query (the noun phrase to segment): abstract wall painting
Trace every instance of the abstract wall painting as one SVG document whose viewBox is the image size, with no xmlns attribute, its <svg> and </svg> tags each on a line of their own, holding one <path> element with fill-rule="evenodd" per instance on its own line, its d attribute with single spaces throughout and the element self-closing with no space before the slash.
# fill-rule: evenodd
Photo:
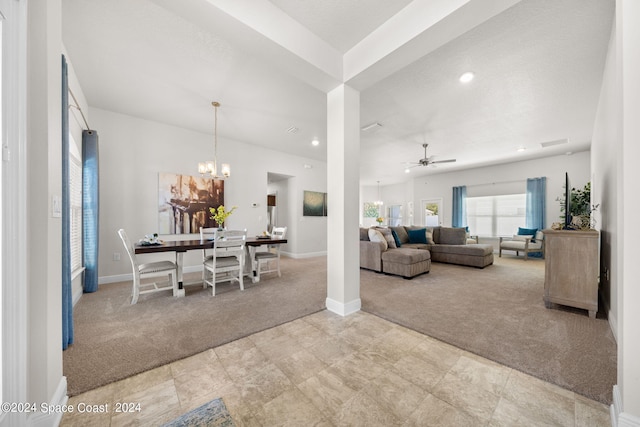
<svg viewBox="0 0 640 427">
<path fill-rule="evenodd" d="M 174 174 L 170 173 L 159 173 L 158 180 L 158 234 L 186 234 L 199 233 L 200 227 L 216 227 L 215 223 L 210 217 L 209 208 L 216 208 L 224 203 L 224 181 L 196 176 Z"/>
<path fill-rule="evenodd" d="M 311 191 L 306 191 L 305 189 L 303 197 L 303 216 L 327 216 L 327 193 Z"/>
</svg>

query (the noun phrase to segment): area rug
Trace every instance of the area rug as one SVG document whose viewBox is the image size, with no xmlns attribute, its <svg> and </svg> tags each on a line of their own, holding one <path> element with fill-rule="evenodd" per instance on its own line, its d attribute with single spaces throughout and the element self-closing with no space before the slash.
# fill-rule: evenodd
<svg viewBox="0 0 640 427">
<path fill-rule="evenodd" d="M 234 427 L 235 425 L 222 399 L 222 397 L 211 401 L 201 406 L 182 415 L 169 423 L 165 423 L 162 427 Z"/>
</svg>

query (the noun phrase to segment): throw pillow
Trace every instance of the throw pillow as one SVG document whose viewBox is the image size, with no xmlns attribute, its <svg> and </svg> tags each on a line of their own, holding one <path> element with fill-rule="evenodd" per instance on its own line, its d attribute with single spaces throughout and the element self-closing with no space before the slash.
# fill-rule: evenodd
<svg viewBox="0 0 640 427">
<path fill-rule="evenodd" d="M 369 239 L 370 241 L 375 242 L 379 242 L 383 243 L 383 250 L 387 250 L 388 249 L 388 245 L 386 240 L 380 231 L 377 230 L 371 227 L 368 231 Z"/>
<path fill-rule="evenodd" d="M 407 230 L 409 237 L 409 243 L 419 243 L 426 244 L 428 243 L 426 237 L 426 228 L 423 228 L 419 229 Z"/>
<path fill-rule="evenodd" d="M 386 241 L 387 242 L 388 248 L 397 248 L 397 246 L 394 238 L 393 237 L 391 230 L 389 228 L 377 227 L 376 226 L 376 230 L 377 230 L 382 234 Z"/>
<path fill-rule="evenodd" d="M 537 230 L 537 228 L 531 229 L 518 227 L 518 235 L 530 235 L 532 238 L 531 242 L 535 242 L 535 238 Z"/>
<path fill-rule="evenodd" d="M 395 230 L 392 229 L 391 232 L 396 244 L 396 247 L 401 247 L 401 242 Z"/>
<path fill-rule="evenodd" d="M 431 245 L 435 244 L 433 234 L 433 230 L 428 228 L 427 228 L 425 234 L 425 236 L 427 244 L 431 244 Z"/>
</svg>

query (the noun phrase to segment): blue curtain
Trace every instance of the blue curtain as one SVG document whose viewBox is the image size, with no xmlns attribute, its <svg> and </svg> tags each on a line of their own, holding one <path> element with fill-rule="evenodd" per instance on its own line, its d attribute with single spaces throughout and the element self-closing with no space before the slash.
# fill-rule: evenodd
<svg viewBox="0 0 640 427">
<path fill-rule="evenodd" d="M 526 215 L 525 219 L 527 228 L 542 230 L 545 228 L 546 204 L 546 177 L 545 177 L 527 179 L 526 206 Z M 529 256 L 538 257 L 542 257 L 542 252 L 536 252 L 534 253 L 530 253 Z"/>
<path fill-rule="evenodd" d="M 61 125 L 62 129 L 62 208 L 62 313 L 62 346 L 63 350 L 67 349 L 73 342 L 73 311 L 72 292 L 71 269 L 71 238 L 70 227 L 71 223 L 70 204 L 69 173 L 69 114 L 67 64 L 64 55 L 62 56 L 62 96 L 61 111 L 62 121 Z"/>
<path fill-rule="evenodd" d="M 452 218 L 452 227 L 467 227 L 466 208 L 466 186 L 459 186 L 457 187 L 453 187 L 453 195 Z"/>
<path fill-rule="evenodd" d="M 96 131 L 92 130 L 84 130 L 82 137 L 82 176 L 83 186 L 82 190 L 83 208 L 83 263 L 85 268 L 84 281 L 84 292 L 89 293 L 97 291 L 98 287 L 98 277 L 99 217 L 99 166 L 98 135 Z"/>
<path fill-rule="evenodd" d="M 527 179 L 526 208 L 526 228 L 535 228 L 541 230 L 545 228 L 546 198 L 546 177 L 544 177 Z"/>
</svg>

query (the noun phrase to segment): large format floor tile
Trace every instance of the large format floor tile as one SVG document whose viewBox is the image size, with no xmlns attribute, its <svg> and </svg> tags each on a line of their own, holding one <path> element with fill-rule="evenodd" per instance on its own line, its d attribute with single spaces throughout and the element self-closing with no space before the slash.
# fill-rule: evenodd
<svg viewBox="0 0 640 427">
<path fill-rule="evenodd" d="M 344 318 L 327 311 L 323 311 L 74 397 L 68 403 L 108 404 L 112 411 L 103 414 L 69 413 L 63 417 L 62 426 L 90 426 L 159 425 L 216 398 L 222 397 L 237 426 L 600 426 L 610 426 L 609 412 L 606 406 L 561 388 L 366 313 L 360 312 Z M 118 402 L 139 403 L 140 410 L 130 413 L 116 413 L 112 410 Z"/>
</svg>

